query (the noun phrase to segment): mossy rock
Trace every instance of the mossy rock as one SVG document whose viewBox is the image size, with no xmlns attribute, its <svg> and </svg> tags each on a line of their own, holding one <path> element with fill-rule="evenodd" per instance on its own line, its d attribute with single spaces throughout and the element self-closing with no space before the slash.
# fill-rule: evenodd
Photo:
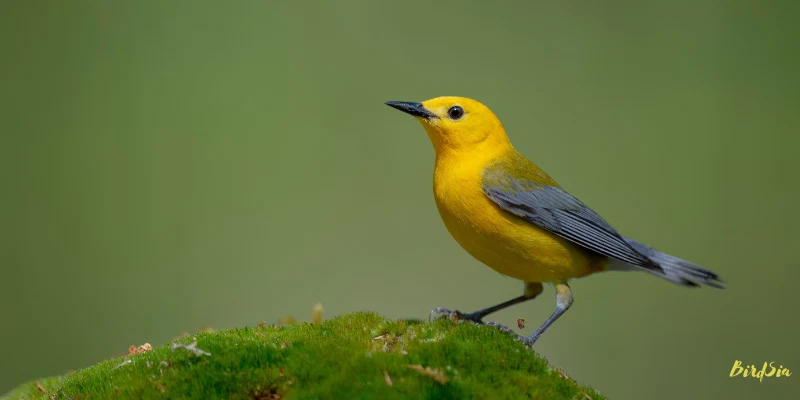
<svg viewBox="0 0 800 400">
<path fill-rule="evenodd" d="M 309 323 L 275 326 L 262 324 L 257 327 L 201 333 L 145 352 L 109 360 L 62 377 L 43 379 L 20 386 L 2 399 L 362 399 L 604 399 L 595 390 L 579 385 L 508 334 L 487 326 L 441 320 L 430 323 L 414 321 L 388 321 L 372 313 L 355 313 L 334 318 L 319 324 Z M 175 344 L 191 344 L 196 337 L 197 352 L 181 347 L 171 349 Z"/>
</svg>

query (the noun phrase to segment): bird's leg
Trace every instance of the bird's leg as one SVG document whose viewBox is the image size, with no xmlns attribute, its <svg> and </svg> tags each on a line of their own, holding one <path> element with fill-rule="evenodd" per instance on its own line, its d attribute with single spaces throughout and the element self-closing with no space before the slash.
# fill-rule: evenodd
<svg viewBox="0 0 800 400">
<path fill-rule="evenodd" d="M 532 299 L 542 293 L 544 286 L 540 283 L 526 283 L 524 294 L 515 298 L 491 307 L 468 314 L 464 314 L 457 310 L 451 310 L 443 308 L 437 308 L 431 311 L 429 318 L 430 321 L 436 315 L 445 315 L 454 320 L 466 320 L 474 322 L 478 324 L 483 324 L 483 317 L 490 314 L 503 309 Z M 494 325 L 509 331 L 510 329 L 498 324 L 491 323 Z"/>
<path fill-rule="evenodd" d="M 457 310 L 451 310 L 443 308 L 437 308 L 431 311 L 429 319 L 430 321 L 434 315 L 443 314 L 448 316 L 454 320 L 466 320 L 474 322 L 478 324 L 483 324 L 482 318 L 489 314 L 497 311 L 520 303 L 530 299 L 522 295 L 494 306 L 471 313 L 465 314 Z"/>
<path fill-rule="evenodd" d="M 520 337 L 520 340 L 528 346 L 532 346 L 550 325 L 551 325 L 562 315 L 569 309 L 573 302 L 573 296 L 571 290 L 566 282 L 562 282 L 555 285 L 556 291 L 557 308 L 549 318 L 529 337 Z"/>
</svg>

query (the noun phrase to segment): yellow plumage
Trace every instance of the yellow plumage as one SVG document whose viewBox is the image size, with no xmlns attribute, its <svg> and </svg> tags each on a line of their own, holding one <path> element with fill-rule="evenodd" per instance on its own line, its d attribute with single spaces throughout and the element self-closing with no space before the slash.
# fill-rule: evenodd
<svg viewBox="0 0 800 400">
<path fill-rule="evenodd" d="M 525 221 L 520 218 L 501 209 L 486 196 L 481 187 L 482 173 L 487 164 L 501 158 L 512 158 L 516 152 L 513 148 L 494 143 L 478 152 L 442 152 L 437 154 L 434 178 L 434 195 L 438 210 L 450 234 L 472 256 L 502 274 L 528 282 L 559 282 L 572 278 L 583 277 L 602 268 L 603 260 L 580 247 L 554 234 Z"/>
</svg>

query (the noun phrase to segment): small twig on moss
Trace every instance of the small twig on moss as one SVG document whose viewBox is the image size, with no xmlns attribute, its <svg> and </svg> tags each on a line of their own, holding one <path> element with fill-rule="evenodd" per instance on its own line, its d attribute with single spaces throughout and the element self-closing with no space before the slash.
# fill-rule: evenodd
<svg viewBox="0 0 800 400">
<path fill-rule="evenodd" d="M 393 385 L 392 381 L 387 371 L 384 370 L 385 381 L 387 385 L 387 386 L 392 387 Z"/>
<path fill-rule="evenodd" d="M 312 313 L 312 322 L 318 324 L 322 322 L 323 318 L 324 310 L 321 303 L 317 303 L 313 306 Z"/>
<path fill-rule="evenodd" d="M 129 359 L 122 362 L 122 363 L 118 365 L 113 368 L 112 367 L 112 371 L 124 366 L 131 364 L 133 361 Z"/>
<path fill-rule="evenodd" d="M 421 365 L 417 364 L 415 365 L 409 365 L 408 367 L 412 369 L 416 370 L 423 374 L 431 377 L 439 383 L 442 384 L 446 383 L 448 379 L 443 373 L 440 369 L 433 369 L 429 367 L 423 368 Z"/>
<path fill-rule="evenodd" d="M 211 353 L 205 351 L 196 347 L 197 345 L 197 340 L 195 339 L 192 343 L 187 345 L 175 343 L 171 345 L 171 352 L 175 352 L 173 351 L 180 348 L 193 352 L 196 356 L 200 356 L 205 355 L 211 356 Z"/>
</svg>

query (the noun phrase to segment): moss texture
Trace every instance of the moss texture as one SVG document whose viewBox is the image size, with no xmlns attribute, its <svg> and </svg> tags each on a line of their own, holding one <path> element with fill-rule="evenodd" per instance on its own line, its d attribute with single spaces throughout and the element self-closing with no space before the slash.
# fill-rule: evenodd
<svg viewBox="0 0 800 400">
<path fill-rule="evenodd" d="M 388 321 L 372 313 L 353 313 L 319 323 L 307 323 L 278 326 L 262 324 L 256 327 L 203 333 L 180 339 L 144 353 L 112 359 L 62 377 L 43 379 L 22 385 L 3 399 L 254 399 L 505 399 L 604 399 L 596 391 L 579 385 L 507 334 L 490 327 L 441 320 L 430 323 L 414 321 Z M 196 340 L 197 352 L 176 345 L 189 345 Z"/>
</svg>

